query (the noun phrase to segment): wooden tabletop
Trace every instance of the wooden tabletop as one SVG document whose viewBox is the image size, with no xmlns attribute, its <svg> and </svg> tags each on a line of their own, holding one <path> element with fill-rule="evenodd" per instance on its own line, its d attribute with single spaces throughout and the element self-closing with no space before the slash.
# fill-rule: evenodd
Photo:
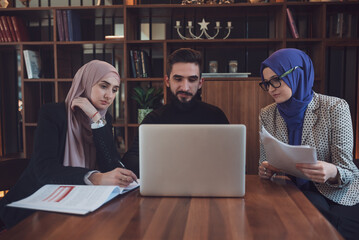
<svg viewBox="0 0 359 240">
<path fill-rule="evenodd" d="M 274 182 L 262 180 L 256 175 L 246 175 L 246 194 L 244 198 L 209 198 L 169 197 L 141 197 L 138 189 L 114 199 L 96 211 L 85 216 L 80 216 L 38 211 L 10 230 L 0 233 L 0 239 L 136 239 L 343 239 L 339 234 L 293 184 L 281 179 Z"/>
</svg>

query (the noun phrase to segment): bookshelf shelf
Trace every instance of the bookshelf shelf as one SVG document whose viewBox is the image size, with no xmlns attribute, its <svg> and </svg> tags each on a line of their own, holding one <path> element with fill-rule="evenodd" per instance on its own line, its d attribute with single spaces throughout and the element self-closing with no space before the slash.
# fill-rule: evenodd
<svg viewBox="0 0 359 240">
<path fill-rule="evenodd" d="M 193 4 L 184 5 L 178 4 L 145 4 L 131 5 L 127 5 L 126 8 L 131 9 L 150 9 L 171 8 L 181 8 L 185 9 L 190 8 L 188 9 L 208 8 L 212 8 L 225 9 L 235 7 L 251 7 L 253 8 L 258 7 L 262 8 L 264 7 L 281 6 L 285 3 L 281 2 L 273 2 L 263 3 L 265 2 L 260 3 L 256 3 L 242 2 L 243 3 L 223 4 L 197 4 L 199 5 Z"/>
<path fill-rule="evenodd" d="M 341 38 L 339 39 L 326 39 L 326 45 L 332 47 L 337 46 L 358 47 L 359 45 L 359 39 L 353 40 L 355 39 L 346 39 Z"/>
<path fill-rule="evenodd" d="M 290 38 L 285 40 L 288 42 L 301 43 L 321 43 L 323 40 L 323 38 L 305 38 L 307 39 L 303 38 L 295 39 Z"/>
<path fill-rule="evenodd" d="M 71 78 L 60 78 L 56 80 L 59 82 L 72 82 L 73 79 Z"/>
<path fill-rule="evenodd" d="M 250 78 L 206 78 L 202 91 L 202 100 L 218 106 L 224 110 L 231 123 L 242 123 L 247 125 L 247 172 L 254 175 L 257 171 L 258 163 L 258 115 L 261 108 L 273 102 L 257 85 L 261 79 L 259 71 L 260 63 L 273 52 L 281 48 L 290 47 L 302 49 L 312 58 L 315 68 L 315 91 L 346 98 L 351 107 L 354 125 L 359 125 L 359 101 L 357 97 L 359 40 L 358 36 L 359 2 L 314 2 L 292 1 L 276 2 L 272 0 L 267 3 L 258 3 L 240 2 L 226 5 L 191 5 L 171 4 L 169 0 L 162 4 L 148 4 L 126 5 L 46 7 L 0 9 L 0 15 L 19 16 L 25 21 L 29 31 L 30 42 L 0 42 L 0 63 L 12 72 L 11 76 L 0 75 L 1 89 L 9 84 L 8 79 L 20 79 L 23 108 L 21 112 L 22 125 L 12 127 L 19 128 L 23 147 L 20 151 L 27 157 L 31 157 L 32 143 L 36 127 L 37 113 L 44 103 L 64 101 L 76 71 L 84 64 L 93 59 L 99 59 L 112 63 L 119 71 L 122 79 L 119 94 L 110 110 L 114 120 L 116 141 L 121 141 L 121 153 L 127 150 L 137 133 L 137 105 L 131 97 L 134 86 L 151 86 L 164 88 L 165 102 L 167 102 L 168 93 L 164 83 L 167 57 L 173 51 L 182 47 L 189 47 L 201 51 L 203 56 L 203 72 L 209 72 L 209 61 L 218 60 L 218 72 L 228 72 L 228 61 L 238 60 L 238 72 L 251 72 Z M 217 20 L 224 28 L 229 20 L 234 28 L 227 40 L 220 36 L 216 39 L 182 40 L 174 27 L 179 20 L 182 27 L 181 33 L 189 37 L 183 28 L 191 20 L 197 28 L 193 31 L 197 35 L 200 30 L 198 24 L 203 18 L 210 23 L 208 27 L 210 36 Z M 78 15 L 82 32 L 80 41 L 60 41 L 57 16 L 58 10 L 65 11 L 69 10 Z M 28 79 L 22 50 L 39 51 L 46 70 L 40 79 Z M 149 77 L 134 78 L 133 67 L 130 55 L 131 51 L 145 51 L 148 55 Z M 166 26 L 162 30 L 165 37 L 159 38 L 148 36 L 148 40 L 141 36 L 141 24 L 159 24 Z M 350 33 L 344 29 L 341 37 L 333 36 L 336 17 L 338 13 L 350 16 Z M 292 11 L 299 35 L 298 40 L 292 37 L 286 14 L 287 7 Z M 124 35 L 122 40 L 105 40 L 105 35 Z M 356 130 L 357 158 L 359 158 L 359 126 Z M 345 62 L 355 65 L 355 69 L 347 69 L 341 65 Z M 12 121 L 4 119 L 2 125 Z M 333 72 L 335 68 L 339 73 Z"/>
<path fill-rule="evenodd" d="M 22 81 L 27 82 L 53 82 L 56 80 L 54 79 L 50 79 L 38 78 L 30 79 L 24 78 L 24 80 Z"/>
<path fill-rule="evenodd" d="M 282 41 L 281 39 L 269 38 L 250 38 L 252 39 L 244 38 L 239 38 L 237 39 L 212 39 L 214 40 L 209 39 L 191 40 L 181 40 L 177 39 L 167 40 L 167 43 L 171 44 L 172 43 L 191 43 L 191 44 L 195 43 L 214 44 L 221 43 L 225 43 L 234 44 L 243 42 L 244 43 L 281 43 Z"/>
<path fill-rule="evenodd" d="M 139 127 L 139 124 L 134 123 L 130 123 L 129 125 L 128 123 L 128 127 L 136 128 Z"/>
<path fill-rule="evenodd" d="M 206 78 L 208 77 L 204 78 L 206 82 L 207 81 L 247 81 L 245 82 L 253 81 L 259 83 L 261 80 L 261 78 L 257 77 L 242 77 L 232 78 L 228 77 L 224 78 L 225 77 L 221 78 Z"/>
<path fill-rule="evenodd" d="M 22 45 L 53 45 L 54 43 L 55 42 L 49 41 L 36 41 L 32 42 L 28 41 L 30 42 L 21 42 Z"/>
<path fill-rule="evenodd" d="M 113 122 L 112 126 L 113 124 L 113 127 L 126 127 L 126 124 L 119 122 L 115 121 L 117 122 Z"/>
<path fill-rule="evenodd" d="M 161 82 L 164 81 L 164 78 L 125 78 L 121 80 L 124 80 L 122 81 L 133 82 L 152 82 L 150 81 L 157 82 L 155 81 L 159 82 L 157 81 Z"/>
<path fill-rule="evenodd" d="M 36 127 L 37 125 L 37 123 L 25 123 L 25 127 Z"/>
</svg>

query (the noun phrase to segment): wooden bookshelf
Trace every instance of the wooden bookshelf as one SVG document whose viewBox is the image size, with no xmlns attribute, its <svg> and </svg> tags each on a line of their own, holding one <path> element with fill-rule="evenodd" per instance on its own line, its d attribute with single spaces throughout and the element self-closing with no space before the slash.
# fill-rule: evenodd
<svg viewBox="0 0 359 240">
<path fill-rule="evenodd" d="M 261 108 L 272 103 L 272 99 L 258 87 L 260 63 L 273 52 L 281 48 L 292 47 L 304 50 L 312 58 L 315 69 L 315 91 L 345 98 L 350 103 L 356 136 L 356 156 L 359 157 L 358 109 L 359 103 L 358 91 L 359 47 L 358 29 L 359 2 L 286 2 L 251 3 L 236 0 L 235 4 L 223 5 L 180 5 L 180 1 L 164 0 L 159 4 L 150 4 L 157 1 L 138 0 L 136 5 L 127 5 L 123 4 L 107 6 L 30 7 L 1 9 L 0 15 L 21 16 L 27 24 L 31 41 L 23 42 L 0 42 L 0 62 L 4 68 L 13 71 L 12 78 L 21 78 L 21 90 L 23 103 L 21 133 L 23 154 L 27 157 L 31 156 L 38 111 L 43 104 L 54 101 L 59 102 L 64 101 L 74 75 L 80 66 L 93 59 L 104 60 L 116 66 L 120 73 L 122 82 L 119 95 L 110 111 L 114 117 L 115 139 L 123 152 L 127 150 L 137 132 L 137 104 L 131 99 L 132 89 L 139 85 L 149 85 L 164 88 L 165 67 L 168 54 L 181 47 L 189 47 L 201 51 L 203 55 L 203 72 L 209 72 L 208 61 L 217 60 L 219 64 L 219 72 L 228 72 L 228 60 L 237 60 L 239 64 L 238 72 L 252 72 L 249 78 L 207 79 L 203 87 L 202 96 L 203 101 L 216 105 L 223 109 L 231 123 L 241 123 L 247 125 L 247 173 L 256 174 L 259 159 L 258 116 Z M 81 41 L 59 41 L 57 23 L 56 10 L 71 10 L 80 16 L 82 33 Z M 214 21 L 220 21 L 222 28 L 218 39 L 182 40 L 178 35 L 175 28 L 176 21 L 180 21 L 182 26 L 181 33 L 188 36 L 183 27 L 191 20 L 196 28 L 193 33 L 199 34 L 198 22 L 204 18 L 208 23 L 209 34 L 213 35 Z M 145 50 L 148 54 L 153 74 L 148 78 L 134 78 L 131 73 L 130 50 Z M 43 78 L 38 79 L 28 79 L 22 51 L 26 49 L 39 51 L 46 68 Z M 165 40 L 141 40 L 140 27 L 142 23 L 165 23 Z M 331 34 L 334 19 L 339 12 L 350 17 L 350 28 L 342 38 Z M 286 14 L 287 7 L 291 9 L 300 37 L 294 40 L 291 35 Z M 114 35 L 115 29 L 123 25 L 124 40 L 105 40 L 105 35 Z M 223 39 L 226 23 L 232 21 L 233 30 L 227 39 Z M 338 60 L 336 56 L 342 56 L 344 64 L 332 78 L 332 74 Z M 7 55 L 19 58 L 19 61 L 6 61 Z M 11 80 L 4 74 L 0 74 L 0 81 L 7 81 Z M 3 144 L 7 142 L 3 130 Z"/>
</svg>

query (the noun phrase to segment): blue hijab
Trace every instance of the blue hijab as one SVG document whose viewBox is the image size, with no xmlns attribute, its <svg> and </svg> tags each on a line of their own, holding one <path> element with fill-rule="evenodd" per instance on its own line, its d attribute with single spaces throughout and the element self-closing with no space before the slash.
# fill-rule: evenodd
<svg viewBox="0 0 359 240">
<path fill-rule="evenodd" d="M 291 48 L 281 49 L 275 52 L 264 61 L 262 62 L 260 71 L 263 82 L 263 68 L 269 67 L 279 76 L 293 67 L 299 66 L 302 68 L 298 68 L 286 76 L 282 80 L 292 89 L 292 97 L 284 103 L 277 104 L 279 112 L 283 118 L 287 125 L 288 132 L 289 144 L 294 145 L 301 145 L 302 132 L 305 112 L 309 103 L 313 97 L 313 93 L 312 89 L 314 82 L 314 69 L 312 61 L 307 54 L 300 50 Z"/>
</svg>

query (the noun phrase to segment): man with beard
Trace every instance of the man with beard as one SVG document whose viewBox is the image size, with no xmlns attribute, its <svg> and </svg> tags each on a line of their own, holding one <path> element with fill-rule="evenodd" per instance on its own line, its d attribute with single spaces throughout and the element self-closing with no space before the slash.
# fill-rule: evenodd
<svg viewBox="0 0 359 240">
<path fill-rule="evenodd" d="M 187 48 L 182 48 L 173 52 L 169 57 L 167 63 L 167 75 L 165 78 L 165 82 L 170 91 L 169 103 L 149 113 L 142 122 L 142 124 L 229 124 L 228 120 L 222 110 L 215 106 L 205 103 L 200 100 L 200 93 L 204 80 L 201 76 L 201 56 L 200 52 Z M 124 156 L 122 160 L 126 167 L 134 172 L 139 177 L 139 147 L 138 136 L 137 136 L 128 152 Z"/>
</svg>

